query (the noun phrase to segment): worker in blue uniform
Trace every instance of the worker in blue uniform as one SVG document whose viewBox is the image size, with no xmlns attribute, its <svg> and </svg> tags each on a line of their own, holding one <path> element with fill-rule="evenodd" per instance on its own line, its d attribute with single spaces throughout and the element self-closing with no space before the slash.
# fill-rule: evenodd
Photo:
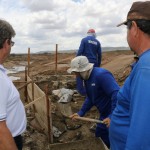
<svg viewBox="0 0 150 150">
<path fill-rule="evenodd" d="M 96 39 L 96 33 L 94 29 L 89 29 L 87 33 L 87 37 L 83 38 L 81 41 L 79 49 L 76 56 L 86 56 L 88 58 L 89 62 L 94 64 L 94 67 L 100 67 L 101 61 L 101 46 L 100 42 Z M 77 77 L 77 83 L 76 81 L 77 85 L 77 90 L 80 94 L 85 96 L 86 94 L 85 88 L 83 82 L 83 80 L 79 77 Z"/>
<path fill-rule="evenodd" d="M 117 26 L 123 25 L 123 24 L 127 26 L 127 39 L 129 46 L 133 52 L 135 52 L 139 59 L 126 80 L 123 87 L 119 91 L 117 97 L 117 103 L 116 107 L 113 112 L 111 119 L 110 128 L 110 138 L 111 150 L 150 150 L 150 124 L 149 126 L 150 118 L 150 1 L 141 1 L 139 2 L 137 1 L 132 4 L 131 10 L 128 13 L 126 21 Z"/>
<path fill-rule="evenodd" d="M 116 105 L 116 98 L 119 88 L 119 87 L 114 78 L 112 74 L 107 70 L 103 68 L 96 67 L 92 67 L 95 65 L 88 61 L 87 57 L 83 56 L 79 56 L 74 58 L 71 62 L 71 68 L 67 70 L 70 73 L 75 73 L 76 75 L 81 77 L 84 81 L 85 86 L 87 94 L 86 98 L 83 104 L 81 109 L 76 113 L 70 116 L 73 120 L 76 116 L 83 116 L 94 106 L 96 106 L 100 114 L 100 118 L 98 119 L 103 120 L 104 124 L 97 124 L 96 131 L 95 133 L 96 137 L 100 137 L 107 146 L 109 148 L 110 146 L 107 126 L 109 126 L 111 115 L 112 112 Z"/>
</svg>

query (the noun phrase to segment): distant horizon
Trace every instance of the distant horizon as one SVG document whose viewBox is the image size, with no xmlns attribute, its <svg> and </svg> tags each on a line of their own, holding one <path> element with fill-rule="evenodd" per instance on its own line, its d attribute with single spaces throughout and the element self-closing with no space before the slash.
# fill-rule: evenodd
<svg viewBox="0 0 150 150">
<path fill-rule="evenodd" d="M 129 50 L 131 49 L 128 47 L 123 46 L 121 47 L 122 46 L 118 47 L 111 47 L 107 46 L 109 47 L 102 47 L 102 52 L 116 51 Z M 44 51 L 32 52 L 32 47 L 30 50 L 31 55 L 32 54 L 40 54 L 49 53 L 53 53 L 56 51 L 54 50 L 48 50 Z M 58 47 L 58 53 L 72 53 L 77 51 L 79 49 L 65 50 L 61 50 L 60 48 L 60 51 Z M 15 53 L 17 52 L 13 53 L 13 52 L 12 50 L 11 54 L 26 54 L 29 52 L 27 50 L 27 53 Z"/>
</svg>

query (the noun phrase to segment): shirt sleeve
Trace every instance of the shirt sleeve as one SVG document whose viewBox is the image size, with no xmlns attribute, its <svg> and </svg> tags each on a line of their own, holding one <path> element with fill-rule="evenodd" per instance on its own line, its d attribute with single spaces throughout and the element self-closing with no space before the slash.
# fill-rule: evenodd
<svg viewBox="0 0 150 150">
<path fill-rule="evenodd" d="M 97 54 L 98 56 L 97 55 L 98 59 L 98 66 L 102 65 L 101 64 L 101 44 L 99 42 L 99 46 Z"/>
<path fill-rule="evenodd" d="M 6 105 L 7 107 L 7 103 L 9 96 L 9 87 L 7 83 L 4 79 L 0 78 L 0 121 L 6 120 L 6 107 L 7 109 Z"/>
<path fill-rule="evenodd" d="M 150 120 L 150 80 L 150 69 L 146 69 L 142 68 L 143 69 L 138 69 L 138 70 L 135 74 L 132 80 L 130 90 L 130 101 L 131 99 L 130 106 L 130 112 L 129 110 L 130 116 L 130 125 L 127 138 L 126 146 L 125 150 L 134 149 L 136 150 L 143 149 L 147 150 L 150 149 L 150 128 L 149 124 Z"/>
<path fill-rule="evenodd" d="M 80 56 L 83 55 L 84 51 L 84 39 L 82 39 L 80 44 L 79 49 L 76 56 Z"/>
<path fill-rule="evenodd" d="M 111 118 L 111 115 L 116 106 L 117 99 L 117 95 L 120 88 L 112 74 L 110 72 L 106 72 L 102 74 L 101 74 L 100 78 L 97 79 L 99 79 L 99 83 L 101 83 L 101 87 L 102 89 L 109 98 L 110 98 L 111 102 L 111 112 L 109 116 L 107 117 Z"/>
<path fill-rule="evenodd" d="M 90 101 L 88 97 L 87 97 L 84 102 L 82 106 L 82 107 L 78 113 L 78 115 L 82 117 L 83 116 L 84 116 L 86 112 L 87 112 L 91 109 L 93 105 L 91 101 Z"/>
</svg>

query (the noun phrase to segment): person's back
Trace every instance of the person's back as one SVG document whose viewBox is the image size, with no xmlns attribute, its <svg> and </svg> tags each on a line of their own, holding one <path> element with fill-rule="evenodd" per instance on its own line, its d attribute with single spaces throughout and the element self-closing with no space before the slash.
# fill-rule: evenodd
<svg viewBox="0 0 150 150">
<path fill-rule="evenodd" d="M 100 114 L 105 114 L 107 117 L 111 112 L 111 107 L 112 101 L 110 100 L 113 96 L 112 95 L 114 94 L 116 96 L 119 89 L 118 85 L 116 83 L 114 84 L 115 79 L 114 78 L 112 74 L 107 70 L 103 68 L 93 67 L 93 69 L 90 75 L 90 77 L 89 79 L 84 81 L 85 82 L 85 86 L 87 91 L 87 97 L 91 100 L 92 104 L 96 106 L 98 109 Z M 115 97 L 114 99 L 116 99 Z"/>
<path fill-rule="evenodd" d="M 87 33 L 87 37 L 83 38 L 81 41 L 81 43 L 78 51 L 76 56 L 86 56 L 88 58 L 89 62 L 94 64 L 94 67 L 100 67 L 101 61 L 101 46 L 100 42 L 96 39 L 96 34 L 94 29 L 89 29 Z M 80 94 L 85 96 L 86 95 L 86 91 L 84 86 L 83 83 L 82 79 L 79 77 L 78 76 L 76 80 L 77 84 L 77 90 Z"/>
<path fill-rule="evenodd" d="M 101 45 L 99 41 L 95 38 L 96 36 L 95 30 L 94 29 L 90 29 L 87 33 L 88 34 L 87 37 L 83 38 L 81 41 L 81 43 L 79 49 L 77 53 L 77 56 L 86 56 L 88 59 L 90 63 L 94 63 L 95 68 L 96 67 L 99 67 L 101 63 Z"/>
</svg>

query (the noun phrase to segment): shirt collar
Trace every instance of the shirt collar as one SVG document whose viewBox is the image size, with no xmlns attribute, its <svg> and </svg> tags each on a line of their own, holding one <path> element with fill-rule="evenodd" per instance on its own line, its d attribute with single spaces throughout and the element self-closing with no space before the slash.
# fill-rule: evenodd
<svg viewBox="0 0 150 150">
<path fill-rule="evenodd" d="M 139 58 L 146 54 L 146 53 L 150 52 L 150 49 L 147 50 L 140 55 Z"/>
<path fill-rule="evenodd" d="M 0 64 L 0 70 L 1 70 L 6 73 L 6 69 L 3 67 L 4 66 Z"/>
</svg>

